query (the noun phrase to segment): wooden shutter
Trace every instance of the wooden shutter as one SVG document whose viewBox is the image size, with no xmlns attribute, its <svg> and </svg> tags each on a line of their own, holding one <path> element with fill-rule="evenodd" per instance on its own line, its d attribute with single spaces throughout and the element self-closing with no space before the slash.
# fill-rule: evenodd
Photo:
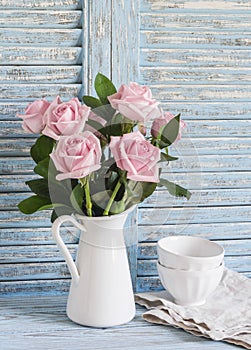
<svg viewBox="0 0 251 350">
<path fill-rule="evenodd" d="M 187 129 L 183 139 L 172 152 L 180 157 L 180 162 L 171 163 L 165 171 L 166 177 L 190 188 L 193 193 L 191 200 L 186 203 L 181 200 L 173 200 L 161 190 L 144 203 L 139 210 L 139 251 L 137 288 L 142 291 L 160 287 L 156 269 L 156 241 L 166 235 L 180 234 L 201 236 L 217 241 L 225 247 L 226 253 L 225 264 L 230 268 L 250 276 L 251 270 L 250 258 L 251 236 L 251 97 L 251 33 L 250 29 L 251 15 L 251 2 L 227 1 L 162 1 L 142 0 L 141 5 L 140 56 L 140 82 L 151 85 L 155 97 L 163 101 L 163 108 L 175 114 L 181 113 L 183 118 L 187 123 Z"/>
<path fill-rule="evenodd" d="M 68 291 L 70 277 L 68 270 L 51 237 L 49 214 L 43 212 L 28 216 L 20 214 L 15 205 L 28 195 L 24 181 L 33 177 L 29 149 L 34 137 L 24 133 L 15 114 L 22 111 L 28 102 L 40 97 L 61 95 L 65 99 L 91 92 L 93 79 L 98 71 L 111 77 L 116 85 L 136 81 L 150 85 L 156 98 L 162 100 L 162 107 L 174 113 L 181 113 L 187 124 L 186 134 L 174 150 L 180 157 L 180 161 L 172 164 L 165 171 L 166 177 L 190 188 L 194 195 L 188 203 L 175 199 L 160 190 L 140 206 L 138 213 L 139 229 L 138 260 L 135 254 L 137 246 L 132 246 L 130 254 L 133 278 L 138 291 L 161 287 L 156 270 L 156 242 L 159 238 L 169 234 L 197 235 L 219 241 L 226 249 L 226 266 L 250 276 L 250 224 L 251 164 L 250 119 L 251 113 L 250 88 L 251 51 L 250 46 L 250 3 L 233 0 L 229 1 L 184 1 L 146 0 L 114 1 L 36 0 L 2 0 L 0 4 L 0 121 L 1 125 L 0 170 L 0 241 L 0 288 L 2 293 L 51 293 Z M 74 255 L 77 238 L 65 232 L 64 238 Z"/>
<path fill-rule="evenodd" d="M 30 216 L 22 215 L 17 209 L 16 204 L 29 195 L 25 181 L 32 178 L 33 164 L 29 155 L 29 149 L 33 142 L 33 135 L 26 134 L 21 127 L 21 119 L 16 117 L 16 113 L 21 113 L 29 101 L 43 97 L 53 98 L 60 94 L 64 100 L 80 95 L 82 84 L 82 34 L 83 14 L 81 2 L 77 0 L 38 0 L 34 1 L 16 0 L 2 0 L 0 4 L 0 128 L 1 143 L 0 154 L 0 189 L 1 193 L 0 230 L 1 247 L 0 252 L 0 276 L 2 292 L 46 292 L 55 286 L 55 290 L 62 290 L 64 286 L 64 278 L 69 278 L 67 269 L 51 238 L 49 213 L 41 213 Z M 74 246 L 74 238 L 69 235 L 65 240 Z"/>
</svg>

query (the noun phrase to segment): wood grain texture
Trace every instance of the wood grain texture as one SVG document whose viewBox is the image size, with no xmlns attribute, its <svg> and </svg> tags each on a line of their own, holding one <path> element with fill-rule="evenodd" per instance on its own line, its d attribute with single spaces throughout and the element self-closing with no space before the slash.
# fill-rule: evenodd
<svg viewBox="0 0 251 350">
<path fill-rule="evenodd" d="M 51 233 L 50 212 L 42 212 L 27 216 L 17 211 L 16 204 L 31 194 L 24 182 L 37 177 L 32 173 L 33 163 L 29 156 L 29 149 L 35 137 L 22 131 L 21 122 L 15 115 L 23 112 L 28 102 L 45 95 L 50 99 L 57 94 L 63 95 L 63 99 L 93 92 L 93 80 L 98 71 L 112 78 L 117 86 L 132 80 L 151 86 L 154 98 L 161 100 L 161 107 L 175 114 L 181 113 L 187 124 L 182 140 L 172 147 L 172 153 L 180 157 L 179 161 L 164 168 L 162 173 L 165 178 L 189 188 L 194 193 L 190 201 L 173 198 L 161 189 L 143 203 L 138 210 L 138 234 L 139 246 L 133 244 L 129 252 L 134 284 L 138 290 L 162 289 L 156 270 L 156 241 L 163 236 L 176 234 L 195 235 L 218 241 L 227 249 L 226 262 L 228 266 L 246 275 L 251 276 L 250 252 L 251 214 L 250 200 L 251 182 L 251 111 L 250 92 L 251 82 L 250 27 L 250 5 L 249 1 L 225 0 L 199 1 L 187 0 L 183 1 L 143 0 L 114 2 L 110 0 L 103 0 L 98 2 L 71 0 L 38 0 L 34 3 L 23 0 L 2 0 L 0 4 L 0 160 L 0 270 L 1 276 L 0 289 L 3 294 L 54 294 L 68 291 L 70 282 L 69 272 L 52 239 Z M 63 237 L 74 254 L 78 240 L 78 232 L 71 228 L 64 228 Z M 190 349 L 201 348 L 200 341 L 197 347 L 191 342 Z M 174 348 L 184 350 L 184 343 Z"/>
<path fill-rule="evenodd" d="M 11 28 L 8 29 L 4 28 L 0 29 L 1 45 L 12 46 L 16 45 L 19 46 L 32 46 L 37 47 L 41 46 L 52 47 L 75 47 L 81 45 L 81 29 L 49 29 Z"/>
<path fill-rule="evenodd" d="M 0 72 L 0 84 L 5 83 L 9 84 L 22 83 L 37 83 L 38 80 L 41 83 L 81 83 L 81 65 L 76 65 L 74 66 L 19 66 L 9 66 L 1 67 Z"/>
<path fill-rule="evenodd" d="M 2 10 L 0 13 L 0 28 L 23 28 L 27 27 L 38 28 L 72 28 L 81 27 L 82 11 L 62 10 L 54 10 L 53 12 L 49 10 L 28 10 Z"/>
<path fill-rule="evenodd" d="M 149 197 L 139 206 L 142 208 L 176 208 L 181 206 L 190 207 L 195 207 L 212 206 L 250 205 L 251 189 L 216 189 L 212 190 L 203 188 L 199 190 L 192 190 L 193 195 L 189 201 L 184 201 L 184 199 L 175 197 L 171 197 L 166 191 L 162 189 L 155 191 L 153 195 L 149 199 Z M 23 200 L 33 193 L 24 193 L 18 192 L 20 193 L 0 193 L 0 210 L 11 210 L 16 209 L 16 204 Z M 26 192 L 30 189 L 26 186 Z"/>
<path fill-rule="evenodd" d="M 2 316 L 0 341 L 4 349 L 9 350 L 22 349 L 27 347 L 31 350 L 57 349 L 68 348 L 72 347 L 78 349 L 84 345 L 86 349 L 93 350 L 118 349 L 137 350 L 147 350 L 154 345 L 160 350 L 166 349 L 167 345 L 170 350 L 182 350 L 186 349 L 197 350 L 203 349 L 226 350 L 233 350 L 237 347 L 223 342 L 218 342 L 192 335 L 182 330 L 171 327 L 166 327 L 150 324 L 142 319 L 142 314 L 146 309 L 138 306 L 135 318 L 129 323 L 116 327 L 104 329 L 100 329 L 80 326 L 70 321 L 67 317 L 65 311 L 67 299 L 66 295 L 61 296 L 57 295 L 37 296 L 32 297 L 19 295 L 18 297 L 2 297 L 0 301 L 0 307 Z M 32 288 L 32 284 L 27 284 L 27 286 Z M 12 335 L 15 330 L 15 336 Z"/>
<path fill-rule="evenodd" d="M 86 93 L 90 94 L 94 96 L 96 95 L 94 88 L 94 81 L 96 74 L 100 72 L 110 78 L 111 78 L 111 34 L 112 36 L 111 18 L 112 0 L 106 0 L 95 2 L 84 0 L 84 5 L 88 21 L 87 35 L 84 40 L 83 46 L 86 57 L 85 64 L 86 73 L 85 79 L 86 89 Z"/>
<path fill-rule="evenodd" d="M 202 138 L 198 139 L 186 139 L 185 136 L 179 144 L 177 148 L 172 149 L 172 154 L 192 155 L 196 152 L 201 155 L 214 155 L 219 153 L 222 155 L 227 154 L 236 155 L 245 154 L 249 154 L 251 150 L 251 144 L 249 138 L 219 138 L 221 139 L 214 138 L 206 139 Z M 28 138 L 8 139 L 7 137 L 0 141 L 0 157 L 5 156 L 28 156 L 30 151 L 30 147 L 34 144 L 35 141 L 32 137 Z M 7 136 L 8 131 L 5 129 L 5 136 Z M 22 135 L 26 137 L 26 134 Z"/>
<path fill-rule="evenodd" d="M 54 9 L 52 10 L 62 9 L 66 10 L 67 9 L 76 10 L 81 8 L 81 1 L 79 0 L 54 0 L 53 2 L 49 0 L 36 0 L 36 2 L 34 2 L 23 0 L 17 0 L 13 2 L 13 0 L 2 0 L 0 4 L 0 8 L 3 9 L 23 9 L 32 10 L 37 9 L 41 10 Z"/>
<path fill-rule="evenodd" d="M 242 142 L 242 138 L 247 137 L 247 140 L 243 140 L 248 143 L 251 130 L 251 120 L 243 120 L 237 121 L 233 120 L 230 122 L 227 120 L 198 120 L 194 119 L 187 122 L 186 128 L 183 132 L 183 137 L 188 144 L 190 139 L 192 143 L 195 138 L 199 138 L 203 142 L 211 142 L 213 147 L 214 146 L 213 142 L 216 137 L 219 141 L 224 138 L 235 137 L 239 137 L 238 142 Z M 25 133 L 22 129 L 22 119 L 16 117 L 15 120 L 6 122 L 7 121 L 0 121 L 0 136 L 8 135 L 9 137 L 13 134 L 14 138 L 15 137 L 25 136 Z M 38 90 L 37 95 L 42 91 L 46 91 L 46 88 L 49 89 L 51 85 L 47 84 L 41 84 L 40 86 L 36 86 Z M 180 142 L 173 145 L 172 148 L 173 149 L 183 148 L 183 139 Z M 58 84 L 51 84 L 56 89 L 63 89 L 64 85 Z M 72 89 L 78 89 L 80 84 L 71 84 Z M 27 86 L 30 86 L 30 90 L 35 89 L 36 85 L 34 84 L 27 84 Z M 48 96 L 48 100 L 52 100 L 52 96 Z M 9 90 L 14 89 L 16 87 L 10 87 Z M 29 135 L 26 134 L 29 137 L 33 137 L 35 136 Z M 67 98 L 67 96 L 63 97 L 61 98 Z M 26 98 L 30 98 L 28 95 Z M 199 144 L 199 141 L 196 142 Z M 24 110 L 20 112 L 24 112 Z"/>
<path fill-rule="evenodd" d="M 250 268 L 250 256 L 243 256 L 241 260 L 237 257 L 233 256 L 225 256 L 224 259 L 225 266 L 228 268 L 238 272 L 249 272 Z M 157 259 L 151 260 L 146 259 L 148 260 L 138 260 L 138 275 L 139 277 L 144 276 L 158 276 L 157 267 Z"/>
<path fill-rule="evenodd" d="M 49 65 L 47 64 L 56 65 L 54 64 L 61 65 L 65 64 L 66 65 L 81 64 L 82 59 L 81 56 L 82 51 L 80 47 L 37 47 L 15 46 L 6 46 L 0 45 L 0 60 L 3 65 L 37 65 L 35 64 L 44 65 Z"/>
<path fill-rule="evenodd" d="M 198 49 L 190 48 L 177 48 L 173 49 L 161 48 L 155 49 L 145 48 L 141 48 L 140 52 L 141 62 L 141 67 L 149 66 L 153 67 L 157 66 L 170 67 L 180 67 L 186 66 L 189 74 L 190 69 L 210 67 L 214 68 L 221 67 L 225 68 L 228 67 L 232 68 L 239 67 L 249 68 L 251 66 L 250 59 L 251 50 L 247 48 L 241 48 L 238 50 L 225 48 L 224 49 L 210 48 L 210 55 L 208 55 L 208 48 L 202 48 Z"/>
<path fill-rule="evenodd" d="M 250 20 L 250 14 L 244 11 L 238 15 L 238 21 L 236 21 L 236 14 L 233 12 L 227 12 L 209 13 L 203 12 L 189 13 L 189 17 L 186 13 L 181 13 L 181 11 L 164 13 L 155 11 L 154 13 L 145 12 L 141 11 L 141 28 L 144 29 L 144 28 L 156 30 L 162 30 L 177 29 L 181 30 L 185 28 L 186 31 L 191 28 L 194 30 L 201 30 L 201 28 L 206 29 L 209 31 L 216 30 L 222 31 L 226 30 L 230 32 L 234 31 L 241 32 L 247 32 L 251 29 L 249 28 Z"/>
<path fill-rule="evenodd" d="M 181 142 L 173 147 L 172 152 L 180 157 L 179 162 L 171 163 L 163 171 L 164 177 L 172 181 L 178 182 L 191 189 L 193 194 L 191 200 L 187 202 L 171 198 L 161 190 L 146 200 L 139 210 L 139 240 L 143 242 L 139 246 L 138 274 L 144 276 L 137 279 L 137 288 L 142 291 L 149 289 L 162 288 L 157 276 L 149 276 L 156 267 L 156 261 L 150 262 L 152 253 L 157 260 L 156 249 L 156 241 L 164 236 L 177 234 L 196 235 L 218 241 L 226 247 L 228 266 L 250 276 L 250 242 L 251 226 L 249 219 L 251 211 L 250 204 L 250 182 L 247 176 L 250 168 L 249 158 L 251 153 L 249 136 L 251 131 L 249 123 L 251 115 L 250 96 L 250 68 L 251 64 L 250 47 L 250 19 L 250 2 L 226 1 L 163 1 L 143 0 L 141 4 L 140 55 L 140 82 L 151 87 L 155 98 L 161 100 L 163 109 L 168 110 L 175 114 L 181 113 L 183 119 L 187 121 L 187 127 Z M 242 193 L 241 187 L 243 175 L 246 188 Z M 177 174 L 182 171 L 188 175 L 181 178 Z M 242 125 L 246 127 L 247 133 L 242 129 Z"/>
<path fill-rule="evenodd" d="M 196 1 L 192 0 L 179 1 L 175 0 L 166 2 L 161 0 L 144 0 L 142 3 L 141 10 L 144 11 L 169 12 L 175 9 L 175 12 L 178 8 L 180 11 L 185 10 L 185 12 L 190 13 L 190 10 L 195 10 L 199 12 L 210 11 L 211 9 L 214 14 L 216 10 L 221 10 L 225 12 L 232 11 L 235 13 L 240 11 L 241 12 L 251 9 L 251 5 L 249 1 L 227 0 L 219 0 L 221 1 L 216 0 L 208 1 L 200 0 Z"/>
<path fill-rule="evenodd" d="M 124 1 L 113 1 L 112 4 L 112 50 L 111 55 L 112 75 L 112 79 L 115 85 L 119 87 L 122 83 L 127 84 L 131 81 L 138 81 L 139 69 L 139 20 L 140 2 L 139 0 L 129 1 L 122 0 Z M 132 36 L 132 28 L 134 33 Z"/>
<path fill-rule="evenodd" d="M 205 190 L 216 189 L 231 189 L 233 188 L 238 191 L 238 189 L 249 189 L 251 184 L 251 172 L 236 172 L 204 173 L 202 177 L 200 173 L 187 174 L 174 172 L 166 175 L 166 177 L 171 181 L 178 181 L 176 182 L 183 186 L 188 186 L 193 191 L 199 190 L 200 192 L 203 187 Z M 27 191 L 27 187 L 24 182 L 38 177 L 36 175 L 29 172 L 26 174 L 15 174 L 15 177 L 10 174 L 0 175 L 0 192 L 4 193 L 15 192 L 15 193 Z"/>
<path fill-rule="evenodd" d="M 0 84 L 0 95 L 2 100 L 9 99 L 17 100 L 20 99 L 26 99 L 32 101 L 36 99 L 44 98 L 48 96 L 51 98 L 52 94 L 54 98 L 59 95 L 63 98 L 67 99 L 78 96 L 81 89 L 81 84 L 27 84 L 23 84 L 21 89 L 19 84 Z"/>
</svg>

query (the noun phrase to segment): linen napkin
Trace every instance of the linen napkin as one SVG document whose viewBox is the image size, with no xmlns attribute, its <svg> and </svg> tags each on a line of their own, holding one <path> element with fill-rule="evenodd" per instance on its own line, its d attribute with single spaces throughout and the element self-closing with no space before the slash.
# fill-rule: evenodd
<svg viewBox="0 0 251 350">
<path fill-rule="evenodd" d="M 135 294 L 135 302 L 145 307 L 150 310 L 146 312 L 141 316 L 148 322 L 172 326 L 183 329 L 197 336 L 202 336 L 216 340 L 221 340 L 251 349 L 251 280 L 244 276 L 225 268 L 221 282 L 214 292 L 208 297 L 206 303 L 200 306 L 182 306 L 174 304 L 172 296 L 167 291 L 140 293 Z"/>
</svg>

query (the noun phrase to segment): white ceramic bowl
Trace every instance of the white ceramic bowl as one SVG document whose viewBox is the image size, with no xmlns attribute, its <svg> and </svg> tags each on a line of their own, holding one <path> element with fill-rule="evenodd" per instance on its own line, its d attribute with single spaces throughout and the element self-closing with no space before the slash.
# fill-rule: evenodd
<svg viewBox="0 0 251 350">
<path fill-rule="evenodd" d="M 209 240 L 203 238 L 191 236 L 172 236 L 163 238 L 158 241 L 157 246 L 158 257 L 161 265 L 172 268 L 176 269 L 187 270 L 204 270 L 213 269 L 219 266 L 223 262 L 224 254 L 224 248 L 218 244 Z"/>
<path fill-rule="evenodd" d="M 205 303 L 206 299 L 216 288 L 220 282 L 223 274 L 224 269 L 224 265 L 223 263 L 219 266 L 217 268 L 204 271 L 189 271 L 173 269 L 167 268 L 163 266 L 158 262 L 157 265 L 159 275 L 161 282 L 164 287 L 174 298 L 174 303 L 181 305 L 192 306 L 201 305 Z"/>
</svg>

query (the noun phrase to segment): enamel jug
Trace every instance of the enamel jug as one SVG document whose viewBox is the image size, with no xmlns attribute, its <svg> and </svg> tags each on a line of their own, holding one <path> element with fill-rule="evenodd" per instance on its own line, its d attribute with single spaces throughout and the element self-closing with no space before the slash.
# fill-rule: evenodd
<svg viewBox="0 0 251 350">
<path fill-rule="evenodd" d="M 55 220 L 52 226 L 52 233 L 55 240 L 65 259 L 71 274 L 72 279 L 67 304 L 67 316 L 73 321 L 84 326 L 101 327 L 109 327 L 125 323 L 131 320 L 135 315 L 135 308 L 134 297 L 123 230 L 124 224 L 128 215 L 135 207 L 133 207 L 120 214 L 110 216 L 92 217 L 77 215 L 78 222 L 73 216 L 66 215 L 61 216 Z M 75 263 L 60 235 L 60 226 L 65 222 L 71 223 L 81 231 L 77 255 Z"/>
</svg>

